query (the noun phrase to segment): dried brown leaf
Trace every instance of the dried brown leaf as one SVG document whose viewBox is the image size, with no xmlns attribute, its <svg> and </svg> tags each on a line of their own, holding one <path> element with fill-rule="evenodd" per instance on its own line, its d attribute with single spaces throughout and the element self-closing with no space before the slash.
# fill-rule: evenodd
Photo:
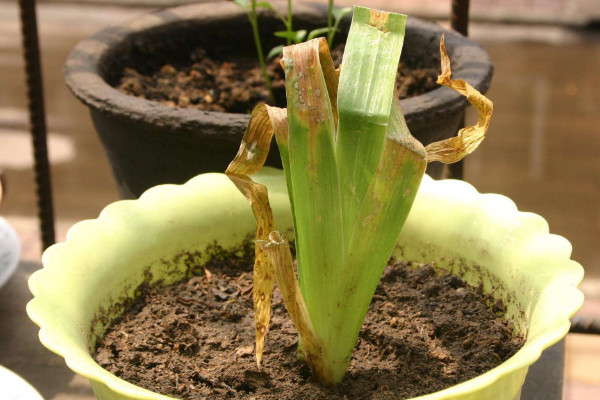
<svg viewBox="0 0 600 400">
<path fill-rule="evenodd" d="M 270 233 L 268 242 L 260 242 L 272 263 L 278 284 L 287 310 L 298 331 L 301 341 L 305 359 L 311 369 L 312 375 L 325 385 L 330 385 L 334 382 L 333 373 L 326 363 L 326 350 L 321 339 L 316 335 L 294 271 L 293 260 L 287 239 L 283 238 L 276 230 Z"/>
<path fill-rule="evenodd" d="M 275 229 L 272 211 L 268 199 L 267 188 L 263 185 L 253 182 L 248 175 L 255 174 L 262 168 L 267 156 L 272 138 L 275 132 L 287 131 L 287 122 L 285 110 L 268 106 L 260 103 L 253 111 L 249 125 L 246 131 L 237 155 L 227 168 L 226 173 L 229 178 L 249 201 L 257 223 L 256 230 L 256 240 L 266 240 L 269 233 Z M 263 354 L 265 337 L 269 328 L 270 314 L 270 307 L 274 285 L 274 279 L 273 268 L 268 257 L 260 246 L 255 245 L 255 261 L 253 273 L 253 296 L 256 331 L 256 357 L 257 365 L 260 369 Z"/>
<path fill-rule="evenodd" d="M 489 126 L 493 110 L 493 103 L 487 98 L 465 81 L 460 79 L 454 80 L 451 79 L 451 71 L 450 60 L 446 52 L 444 36 L 442 36 L 440 44 L 440 51 L 442 72 L 438 77 L 437 83 L 453 89 L 467 97 L 467 100 L 478 110 L 478 120 L 475 125 L 462 128 L 455 137 L 432 143 L 425 147 L 428 162 L 437 161 L 448 164 L 459 161 L 478 147 L 485 137 L 486 132 Z"/>
</svg>

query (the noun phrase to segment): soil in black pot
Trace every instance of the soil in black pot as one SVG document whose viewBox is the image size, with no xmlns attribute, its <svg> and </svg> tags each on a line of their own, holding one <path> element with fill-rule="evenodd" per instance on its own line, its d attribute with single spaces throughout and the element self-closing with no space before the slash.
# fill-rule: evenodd
<svg viewBox="0 0 600 400">
<path fill-rule="evenodd" d="M 213 258 L 204 273 L 165 289 L 154 289 L 146 285 L 134 305 L 110 327 L 105 337 L 98 343 L 95 358 L 99 364 L 115 375 L 144 388 L 170 396 L 186 399 L 258 399 L 264 400 L 349 399 L 402 399 L 437 391 L 475 377 L 507 360 L 523 345 L 524 338 L 514 335 L 512 326 L 503 317 L 505 310 L 503 305 L 455 276 L 437 273 L 432 266 L 415 267 L 407 263 L 393 263 L 386 267 L 363 326 L 347 375 L 339 386 L 326 388 L 312 382 L 308 367 L 297 359 L 297 333 L 287 314 L 279 290 L 275 290 L 273 313 L 261 370 L 257 369 L 254 356 L 254 334 L 251 261 L 239 269 L 241 257 L 235 256 L 231 266 L 226 257 Z"/>
<path fill-rule="evenodd" d="M 203 49 L 198 49 L 191 54 L 189 63 L 163 65 L 159 70 L 145 74 L 133 68 L 125 68 L 118 89 L 127 94 L 161 102 L 172 107 L 193 108 L 202 110 L 238 113 L 249 113 L 259 101 L 274 104 L 270 99 L 257 61 L 245 58 L 230 58 L 225 61 L 209 57 Z M 396 86 L 401 99 L 419 95 L 439 87 L 435 82 L 439 73 L 439 67 L 430 67 L 417 60 L 408 58 L 401 61 L 398 68 Z M 277 57 L 268 66 L 268 73 L 272 81 L 276 106 L 285 107 L 284 73 L 279 63 L 281 57 Z M 332 56 L 336 65 L 341 63 L 344 45 L 340 45 L 332 50 Z"/>
</svg>

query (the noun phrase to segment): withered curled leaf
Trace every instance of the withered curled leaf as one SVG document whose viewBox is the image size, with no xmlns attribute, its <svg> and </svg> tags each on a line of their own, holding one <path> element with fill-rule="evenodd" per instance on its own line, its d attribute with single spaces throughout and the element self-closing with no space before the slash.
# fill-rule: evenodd
<svg viewBox="0 0 600 400">
<path fill-rule="evenodd" d="M 263 185 L 253 182 L 249 175 L 257 173 L 262 167 L 266 159 L 272 138 L 275 131 L 287 130 L 287 122 L 285 110 L 260 104 L 253 111 L 249 125 L 246 131 L 237 155 L 228 167 L 225 173 L 248 200 L 250 204 L 257 223 L 256 230 L 256 240 L 267 240 L 269 233 L 275 229 L 274 219 L 268 199 L 267 188 Z M 262 247 L 257 244 L 255 248 L 255 261 L 253 273 L 253 291 L 254 313 L 256 332 L 256 357 L 257 365 L 260 369 L 264 348 L 264 344 L 270 321 L 270 308 L 275 279 L 272 265 Z"/>
<path fill-rule="evenodd" d="M 453 89 L 467 97 L 467 100 L 478 110 L 478 120 L 475 125 L 462 128 L 455 137 L 429 144 L 425 147 L 428 162 L 437 161 L 448 164 L 457 162 L 475 150 L 484 139 L 489 126 L 493 111 L 493 103 L 487 98 L 465 81 L 460 79 L 454 80 L 451 79 L 451 71 L 450 60 L 446 51 L 444 35 L 443 34 L 440 43 L 440 51 L 442 72 L 438 77 L 437 83 Z"/>
</svg>

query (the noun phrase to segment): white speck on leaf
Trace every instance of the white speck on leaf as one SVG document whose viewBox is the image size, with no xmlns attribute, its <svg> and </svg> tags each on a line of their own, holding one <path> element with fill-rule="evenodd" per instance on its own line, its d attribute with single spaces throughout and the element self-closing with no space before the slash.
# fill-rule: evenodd
<svg viewBox="0 0 600 400">
<path fill-rule="evenodd" d="M 255 155 L 255 151 L 257 146 L 257 142 L 252 142 L 249 148 L 247 148 L 247 154 L 246 156 L 247 160 L 251 160 Z"/>
</svg>

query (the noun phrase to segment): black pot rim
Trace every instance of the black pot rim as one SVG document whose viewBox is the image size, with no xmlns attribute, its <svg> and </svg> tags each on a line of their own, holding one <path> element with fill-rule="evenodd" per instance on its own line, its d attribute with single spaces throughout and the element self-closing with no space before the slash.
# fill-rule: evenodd
<svg viewBox="0 0 600 400">
<path fill-rule="evenodd" d="M 128 36 L 152 29 L 162 25 L 183 21 L 215 19 L 226 19 L 243 15 L 245 11 L 231 2 L 219 2 L 179 6 L 145 14 L 123 23 L 102 30 L 81 42 L 71 51 L 66 60 L 64 70 L 64 79 L 71 92 L 91 109 L 123 119 L 182 132 L 195 131 L 201 119 L 203 125 L 209 124 L 215 126 L 247 125 L 249 118 L 248 114 L 228 113 L 169 107 L 158 102 L 124 94 L 106 82 L 100 73 L 103 56 L 110 49 L 124 41 Z M 480 45 L 455 32 L 447 30 L 435 23 L 425 21 L 418 18 L 408 17 L 407 29 L 430 31 L 438 37 L 445 33 L 448 50 L 453 63 L 453 79 L 465 79 L 480 92 L 485 93 L 489 87 L 493 70 L 492 64 L 488 54 Z M 407 122 L 435 118 L 437 114 L 453 112 L 465 107 L 467 102 L 465 97 L 446 87 L 440 87 L 424 94 L 400 101 Z M 294 6 L 297 13 L 323 15 L 325 9 L 322 4 L 299 3 Z"/>
</svg>

